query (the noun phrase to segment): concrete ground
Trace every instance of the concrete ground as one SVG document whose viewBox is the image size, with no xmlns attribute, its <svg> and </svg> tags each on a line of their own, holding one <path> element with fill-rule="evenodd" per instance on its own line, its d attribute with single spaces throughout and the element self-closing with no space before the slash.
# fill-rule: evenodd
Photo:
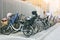
<svg viewBox="0 0 60 40">
<path fill-rule="evenodd" d="M 50 35 L 52 34 L 52 32 L 54 33 L 56 30 L 60 30 L 60 27 L 59 26 L 60 26 L 60 23 L 55 24 L 54 26 L 52 26 L 52 27 L 46 30 L 45 30 L 34 35 L 33 35 L 28 38 L 26 36 L 24 36 L 22 32 L 14 33 L 14 34 L 12 33 L 10 35 L 4 35 L 2 34 L 0 35 L 0 40 L 47 40 L 47 37 L 49 39 L 49 35 L 51 39 L 50 40 L 53 40 Z M 58 32 L 57 32 L 58 33 Z M 59 34 L 58 34 L 59 35 Z M 58 36 L 57 36 L 58 37 Z M 60 39 L 60 38 L 59 39 Z"/>
</svg>

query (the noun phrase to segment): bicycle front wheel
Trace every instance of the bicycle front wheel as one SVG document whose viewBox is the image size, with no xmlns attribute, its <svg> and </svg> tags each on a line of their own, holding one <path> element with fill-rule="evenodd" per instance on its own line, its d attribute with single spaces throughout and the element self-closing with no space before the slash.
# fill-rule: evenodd
<svg viewBox="0 0 60 40">
<path fill-rule="evenodd" d="M 33 34 L 33 30 L 32 26 L 28 26 L 24 29 L 23 34 L 26 36 L 31 36 Z"/>
</svg>

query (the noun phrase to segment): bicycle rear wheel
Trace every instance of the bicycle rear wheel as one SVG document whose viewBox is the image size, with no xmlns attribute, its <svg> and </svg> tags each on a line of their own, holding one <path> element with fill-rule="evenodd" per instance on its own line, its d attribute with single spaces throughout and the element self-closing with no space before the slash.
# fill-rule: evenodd
<svg viewBox="0 0 60 40">
<path fill-rule="evenodd" d="M 5 35 L 9 35 L 12 31 L 10 27 L 7 29 L 7 25 L 6 27 L 1 28 L 1 33 Z"/>
</svg>

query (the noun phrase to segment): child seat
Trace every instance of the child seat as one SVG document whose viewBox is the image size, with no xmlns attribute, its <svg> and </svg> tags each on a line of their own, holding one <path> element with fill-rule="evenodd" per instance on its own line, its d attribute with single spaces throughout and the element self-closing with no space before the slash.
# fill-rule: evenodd
<svg viewBox="0 0 60 40">
<path fill-rule="evenodd" d="M 15 24 L 14 23 L 18 18 L 18 13 L 16 14 L 15 15 L 11 17 L 10 22 L 11 24 Z"/>
</svg>

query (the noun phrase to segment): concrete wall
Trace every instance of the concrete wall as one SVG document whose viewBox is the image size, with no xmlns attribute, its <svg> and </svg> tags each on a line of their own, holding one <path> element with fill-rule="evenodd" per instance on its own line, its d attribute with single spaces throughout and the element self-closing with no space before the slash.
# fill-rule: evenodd
<svg viewBox="0 0 60 40">
<path fill-rule="evenodd" d="M 31 15 L 31 12 L 36 9 L 31 5 L 20 2 L 13 0 L 3 0 L 3 17 L 6 17 L 6 14 L 10 12 L 12 13 L 16 13 L 19 12 L 21 14 L 22 13 L 26 15 L 27 16 Z"/>
<path fill-rule="evenodd" d="M 2 8 L 3 9 L 2 5 L 3 7 L 2 3 L 3 5 L 2 0 L 0 0 L 0 20 L 2 17 L 2 12 L 3 14 L 2 10 L 3 12 Z"/>
</svg>

